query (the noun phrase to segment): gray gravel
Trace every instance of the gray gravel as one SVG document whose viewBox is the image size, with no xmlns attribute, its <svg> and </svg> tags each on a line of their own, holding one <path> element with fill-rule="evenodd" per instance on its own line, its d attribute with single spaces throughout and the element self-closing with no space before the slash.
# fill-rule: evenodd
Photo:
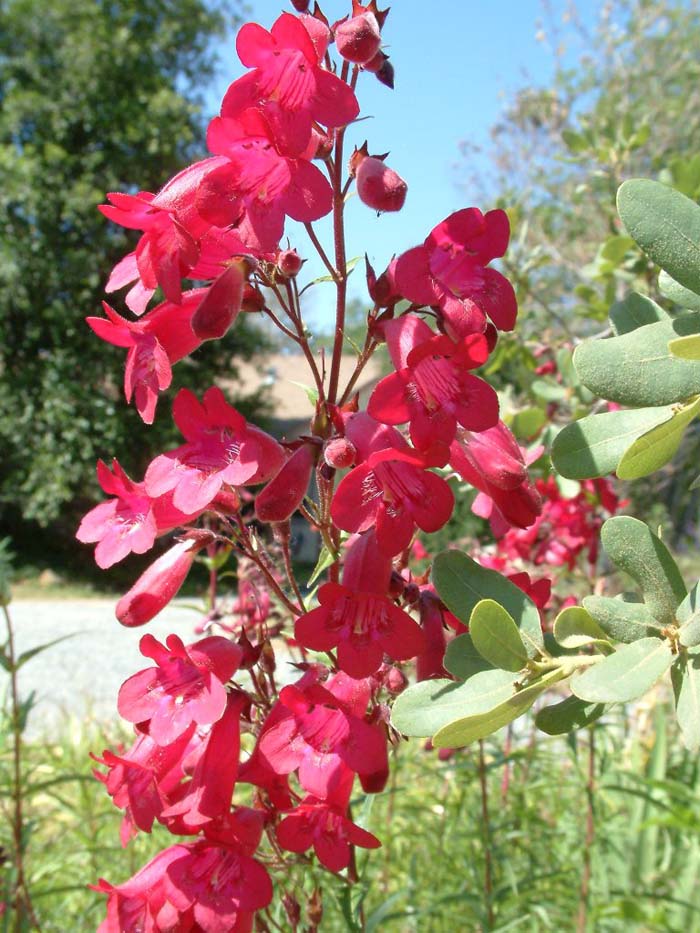
<svg viewBox="0 0 700 933">
<path fill-rule="evenodd" d="M 47 734 L 66 715 L 112 721 L 116 716 L 116 698 L 120 686 L 127 677 L 153 663 L 139 654 L 138 643 L 143 634 L 149 632 L 161 641 L 172 632 L 179 634 L 185 642 L 191 639 L 198 615 L 190 609 L 171 605 L 146 626 L 130 629 L 120 626 L 114 615 L 115 601 L 89 600 L 67 601 L 28 601 L 15 601 L 9 606 L 18 654 L 60 637 L 72 636 L 31 659 L 19 672 L 19 686 L 23 698 L 36 691 L 36 705 L 29 720 L 28 733 L 32 736 Z M 7 687 L 9 678 L 0 671 L 0 690 Z"/>
</svg>

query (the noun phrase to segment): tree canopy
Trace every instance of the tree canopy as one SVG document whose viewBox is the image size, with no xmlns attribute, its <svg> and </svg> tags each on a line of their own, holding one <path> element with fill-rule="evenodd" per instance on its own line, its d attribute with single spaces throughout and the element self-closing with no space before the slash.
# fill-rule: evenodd
<svg viewBox="0 0 700 933">
<path fill-rule="evenodd" d="M 98 341 L 85 323 L 85 316 L 99 314 L 106 278 L 115 262 L 135 245 L 136 237 L 108 222 L 96 209 L 108 191 L 158 190 L 171 175 L 203 153 L 204 127 L 200 92 L 214 74 L 216 61 L 211 42 L 233 23 L 233 8 L 200 0 L 38 0 L 4 0 L 0 5 L 0 364 L 0 518 L 12 527 L 18 505 L 24 517 L 44 525 L 61 517 L 74 531 L 71 503 L 93 490 L 95 459 L 120 454 L 127 469 L 137 471 L 172 427 L 167 416 L 148 429 L 122 398 L 123 353 Z M 212 364 L 255 349 L 256 336 L 241 323 L 226 340 L 206 346 L 176 373 L 174 382 L 198 390 L 211 382 Z"/>
</svg>

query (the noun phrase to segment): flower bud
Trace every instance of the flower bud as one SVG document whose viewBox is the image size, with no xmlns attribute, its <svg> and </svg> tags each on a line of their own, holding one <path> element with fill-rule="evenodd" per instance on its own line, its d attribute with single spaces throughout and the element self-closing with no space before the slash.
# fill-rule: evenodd
<svg viewBox="0 0 700 933">
<path fill-rule="evenodd" d="M 405 588 L 404 593 L 404 600 L 411 605 L 417 603 L 421 595 L 419 587 L 414 583 L 408 583 Z"/>
<path fill-rule="evenodd" d="M 301 13 L 305 13 L 308 9 L 309 4 L 309 0 L 291 0 L 292 5 L 297 12 Z"/>
<path fill-rule="evenodd" d="M 366 205 L 380 212 L 394 212 L 399 210 L 404 206 L 407 190 L 407 184 L 395 171 L 387 166 L 381 159 L 370 156 L 361 161 L 356 172 L 357 191 L 360 198 Z"/>
<path fill-rule="evenodd" d="M 277 257 L 277 271 L 285 278 L 292 278 L 296 276 L 301 269 L 303 264 L 303 260 L 299 256 L 295 249 L 281 250 Z"/>
<path fill-rule="evenodd" d="M 383 680 L 383 685 L 392 696 L 398 695 L 407 687 L 408 683 L 407 679 L 400 669 L 392 666 L 384 673 Z"/>
<path fill-rule="evenodd" d="M 347 438 L 341 437 L 335 437 L 326 443 L 323 453 L 326 464 L 332 468 L 341 469 L 349 467 L 354 463 L 356 455 L 356 448 Z"/>
<path fill-rule="evenodd" d="M 241 307 L 241 312 L 253 313 L 262 311 L 265 306 L 265 299 L 261 291 L 248 283 L 244 286 L 242 298 Z"/>
<path fill-rule="evenodd" d="M 417 658 L 416 671 L 416 678 L 418 682 L 435 677 L 445 677 L 443 662 L 446 647 L 442 613 L 439 599 L 430 592 L 422 592 L 420 600 L 420 623 L 426 639 L 427 649 Z"/>
<path fill-rule="evenodd" d="M 120 623 L 129 627 L 139 626 L 148 622 L 164 608 L 176 595 L 188 574 L 198 550 L 203 546 L 204 542 L 191 539 L 187 539 L 176 544 L 150 565 L 133 586 L 117 603 L 116 616 Z"/>
<path fill-rule="evenodd" d="M 373 58 L 363 64 L 362 69 L 377 74 L 380 70 L 388 60 L 388 55 L 380 49 L 373 57 Z"/>
<path fill-rule="evenodd" d="M 335 40 L 338 53 L 346 60 L 354 64 L 363 65 L 373 59 L 379 50 L 381 43 L 380 27 L 374 14 L 368 11 L 362 13 L 340 23 L 335 28 Z"/>
<path fill-rule="evenodd" d="M 301 504 L 306 493 L 315 463 L 315 449 L 308 444 L 303 444 L 291 456 L 276 475 L 258 495 L 255 502 L 256 517 L 263 522 L 283 522 L 290 518 Z"/>
<path fill-rule="evenodd" d="M 234 261 L 222 272 L 209 288 L 206 295 L 195 310 L 191 320 L 191 326 L 195 336 L 203 340 L 221 338 L 233 323 L 241 309 L 244 283 L 243 262 Z"/>
<path fill-rule="evenodd" d="M 394 89 L 394 68 L 388 56 L 376 73 L 376 76 L 380 82 L 391 89 Z"/>
</svg>

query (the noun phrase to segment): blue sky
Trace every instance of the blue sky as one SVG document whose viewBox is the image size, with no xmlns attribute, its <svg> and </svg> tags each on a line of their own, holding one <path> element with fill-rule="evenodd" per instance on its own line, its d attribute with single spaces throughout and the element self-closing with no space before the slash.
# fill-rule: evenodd
<svg viewBox="0 0 700 933">
<path fill-rule="evenodd" d="M 551 49 L 552 23 L 561 24 L 569 7 L 567 0 L 549 0 L 550 18 L 544 15 L 542 0 L 493 0 L 489 3 L 464 0 L 395 0 L 383 31 L 385 45 L 396 70 L 396 90 L 383 87 L 372 74 L 362 75 L 357 89 L 362 113 L 372 117 L 349 130 L 350 146 L 368 139 L 370 153 L 390 152 L 387 162 L 408 182 L 408 198 L 402 212 L 378 216 L 355 198 L 347 205 L 348 255 L 367 252 L 379 273 L 392 256 L 420 242 L 435 224 L 456 209 L 470 205 L 469 192 L 460 188 L 459 145 L 464 139 L 481 144 L 501 113 L 506 96 L 527 83 L 545 84 L 552 75 L 554 60 Z M 233 49 L 220 49 L 229 76 L 221 78 L 207 96 L 208 107 L 213 114 L 229 81 L 244 73 Z M 292 9 L 276 0 L 252 1 L 250 18 L 269 28 L 282 9 Z M 349 1 L 327 0 L 321 4 L 329 19 L 342 17 L 350 7 Z M 588 25 L 595 20 L 599 0 L 579 0 L 577 8 Z M 311 278 L 322 273 L 319 263 L 311 259 L 303 271 Z M 325 320 L 323 295 L 315 301 L 315 313 Z M 289 237 L 306 249 L 306 238 L 297 237 L 290 226 Z M 363 288 L 358 267 L 355 292 Z M 536 37 L 542 27 L 546 37 Z M 486 211 L 489 204 L 477 204 Z"/>
</svg>

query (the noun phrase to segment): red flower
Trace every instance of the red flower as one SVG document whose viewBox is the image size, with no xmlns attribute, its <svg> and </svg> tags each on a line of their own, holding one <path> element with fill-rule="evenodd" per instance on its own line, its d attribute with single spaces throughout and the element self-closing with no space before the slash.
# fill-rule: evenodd
<svg viewBox="0 0 700 933">
<path fill-rule="evenodd" d="M 159 818 L 169 801 L 169 797 L 183 778 L 183 760 L 191 743 L 194 730 L 193 726 L 181 735 L 175 742 L 167 746 L 159 745 L 146 733 L 139 733 L 131 748 L 120 755 L 106 749 L 100 759 L 93 755 L 94 760 L 108 768 L 107 774 L 94 770 L 93 775 L 104 784 L 116 807 L 125 811 L 120 833 L 121 843 L 125 846 L 138 829 L 150 833 L 155 819 Z"/>
<path fill-rule="evenodd" d="M 419 625 L 406 613 L 397 607 L 387 595 L 391 573 L 391 559 L 384 556 L 379 549 L 374 534 L 369 532 L 356 539 L 348 552 L 343 574 L 343 585 L 328 582 L 319 591 L 320 606 L 299 618 L 295 626 L 295 637 L 304 646 L 321 652 L 337 647 L 339 667 L 356 680 L 367 677 L 378 669 L 385 653 L 397 661 L 417 656 L 424 644 Z"/>
<path fill-rule="evenodd" d="M 320 66 L 325 49 L 317 49 L 309 33 L 300 20 L 288 13 L 282 13 L 269 32 L 256 23 L 247 23 L 238 33 L 236 47 L 241 63 L 256 70 L 238 81 L 249 81 L 252 94 L 259 99 L 276 100 L 286 110 L 306 117 L 309 125 L 313 121 L 332 127 L 343 126 L 355 119 L 360 110 L 353 91 L 344 81 Z M 227 116 L 233 96 L 240 94 L 235 82 L 225 96 L 222 105 L 222 116 Z"/>
<path fill-rule="evenodd" d="M 127 627 L 133 627 L 145 624 L 161 611 L 176 595 L 188 574 L 198 550 L 203 546 L 203 542 L 196 539 L 187 539 L 177 543 L 149 566 L 132 587 L 117 603 L 115 613 L 118 620 Z"/>
<path fill-rule="evenodd" d="M 255 516 L 262 522 L 282 522 L 288 520 L 300 506 L 307 492 L 316 459 L 317 450 L 308 444 L 302 444 L 281 467 L 279 471 L 255 499 Z"/>
<path fill-rule="evenodd" d="M 339 872 L 349 865 L 352 853 L 352 846 L 374 849 L 381 846 L 380 841 L 372 834 L 353 823 L 345 814 L 344 810 L 312 796 L 306 796 L 292 814 L 281 821 L 276 831 L 279 844 L 286 850 L 299 853 L 304 852 L 313 846 L 316 855 L 321 863 L 330 871 Z"/>
<path fill-rule="evenodd" d="M 201 345 L 202 338 L 196 336 L 191 328 L 193 315 L 208 289 L 196 289 L 182 294 L 182 304 L 165 301 L 154 308 L 138 322 L 131 322 L 121 317 L 105 301 L 102 306 L 108 318 L 89 317 L 85 320 L 100 338 L 114 345 L 128 348 L 124 379 L 124 392 L 128 403 L 134 398 L 136 407 L 145 423 L 153 423 L 159 392 L 168 388 L 172 380 L 172 365 L 187 356 Z"/>
<path fill-rule="evenodd" d="M 422 246 L 413 248 L 398 258 L 395 273 L 397 286 L 406 298 L 419 305 L 436 305 L 440 307 L 447 333 L 456 339 L 485 330 L 487 314 L 500 330 L 513 330 L 517 313 L 517 305 L 514 291 L 508 280 L 498 272 L 486 267 L 489 262 L 505 253 L 509 236 L 509 223 L 504 210 L 493 210 L 484 215 L 476 208 L 467 208 L 452 214 L 432 230 Z"/>
<path fill-rule="evenodd" d="M 145 486 L 152 495 L 160 495 L 173 490 L 173 501 L 178 507 L 185 502 L 192 511 L 205 508 L 211 503 L 224 485 L 239 485 L 263 482 L 277 471 L 283 461 L 283 451 L 274 439 L 262 431 L 248 424 L 234 408 L 228 405 L 220 388 L 211 387 L 205 394 L 201 405 L 189 390 L 183 389 L 176 396 L 173 407 L 174 420 L 188 442 L 178 448 L 155 458 L 146 471 Z"/>
<path fill-rule="evenodd" d="M 534 485 L 530 482 L 524 456 L 514 436 L 502 421 L 495 426 L 479 433 L 460 432 L 450 448 L 450 464 L 462 478 L 481 492 L 472 507 L 475 514 L 490 519 L 495 536 L 503 535 L 511 526 L 526 528 L 533 524 L 542 510 L 542 499 Z"/>
<path fill-rule="evenodd" d="M 410 421 L 411 440 L 416 447 L 425 449 L 439 442 L 450 444 L 454 438 L 458 424 L 472 431 L 483 431 L 494 426 L 498 420 L 498 397 L 492 386 L 466 371 L 481 365 L 487 360 L 489 353 L 487 341 L 482 334 L 470 334 L 457 344 L 445 336 L 436 335 L 419 317 L 406 315 L 388 323 L 384 327 L 388 347 L 397 371 L 381 380 L 374 389 L 368 404 L 368 413 L 379 421 L 393 425 Z"/>
<path fill-rule="evenodd" d="M 279 706 L 273 708 L 273 712 L 279 719 L 273 726 L 261 733 L 257 750 L 272 770 L 280 774 L 288 774 L 298 769 L 299 780 L 303 788 L 320 799 L 328 798 L 345 781 L 348 769 L 358 773 L 365 789 L 381 790 L 386 779 L 388 768 L 385 736 L 381 727 L 367 723 L 363 718 L 372 691 L 368 681 L 352 679 L 342 672 L 334 676 L 323 687 L 317 682 L 317 673 L 309 672 L 297 684 L 284 687 L 280 693 Z"/>
<path fill-rule="evenodd" d="M 134 724 L 149 720 L 149 734 L 159 745 L 167 745 L 173 742 L 188 729 L 193 722 L 199 725 L 209 725 L 221 718 L 226 707 L 226 684 L 238 668 L 242 655 L 241 649 L 228 639 L 218 636 L 208 637 L 186 647 L 178 635 L 172 634 L 166 638 L 167 648 L 151 635 L 144 635 L 140 642 L 140 653 L 156 662 L 156 666 L 143 670 L 127 679 L 120 689 L 118 699 L 118 709 L 121 716 Z"/>
<path fill-rule="evenodd" d="M 348 436 L 359 452 L 368 451 L 367 459 L 348 473 L 341 481 L 335 493 L 331 508 L 331 516 L 337 527 L 350 532 L 362 532 L 374 526 L 380 550 L 387 556 L 393 556 L 409 546 L 417 525 L 425 532 L 435 532 L 448 521 L 454 506 L 454 498 L 447 481 L 428 471 L 429 466 L 443 466 L 447 455 L 440 450 L 421 452 L 411 450 L 397 431 L 376 431 L 380 427 L 369 415 L 354 415 L 347 427 Z"/>
<path fill-rule="evenodd" d="M 156 537 L 194 519 L 201 512 L 185 513 L 174 507 L 171 495 L 155 498 L 148 495 L 144 483 L 137 483 L 131 480 L 115 459 L 111 471 L 101 459 L 97 465 L 98 480 L 104 492 L 115 497 L 99 504 L 84 516 L 76 534 L 77 539 L 84 543 L 98 542 L 95 551 L 95 561 L 102 569 L 106 569 L 121 560 L 130 553 L 144 554 L 152 547 Z"/>
</svg>

